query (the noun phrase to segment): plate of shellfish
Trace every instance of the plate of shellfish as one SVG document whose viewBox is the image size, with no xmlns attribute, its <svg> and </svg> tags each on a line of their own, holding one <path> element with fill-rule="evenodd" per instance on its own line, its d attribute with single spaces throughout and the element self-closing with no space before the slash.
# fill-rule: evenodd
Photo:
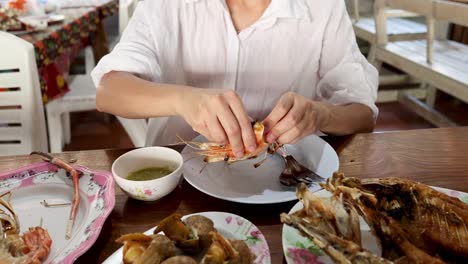
<svg viewBox="0 0 468 264">
<path fill-rule="evenodd" d="M 34 164 L 10 172 L 0 173 L 0 263 L 24 263 L 71 264 L 94 244 L 106 219 L 114 207 L 115 200 L 114 193 L 114 182 L 109 172 L 94 171 L 81 166 L 70 166 L 63 161 L 44 154 L 44 158 L 51 162 Z"/>
<path fill-rule="evenodd" d="M 256 264 L 269 264 L 271 261 L 268 244 L 260 230 L 248 220 L 233 214 L 221 212 L 204 212 L 190 215 L 172 214 L 164 219 L 155 227 L 143 233 L 124 234 L 116 241 L 124 245 L 107 259 L 103 264 L 138 263 L 171 264 L 192 264 L 200 263 L 204 264 L 215 263 Z"/>
<path fill-rule="evenodd" d="M 317 176 L 307 183 L 311 191 L 316 191 L 320 189 L 319 183 L 332 176 L 333 172 L 337 171 L 339 167 L 339 160 L 336 152 L 331 146 L 315 134 L 305 138 L 296 144 L 280 146 L 266 143 L 264 139 L 264 125 L 260 122 L 254 122 L 253 127 L 257 142 L 257 150 L 251 153 L 246 153 L 243 158 L 236 158 L 229 145 L 223 145 L 207 142 L 205 138 L 200 136 L 190 141 L 181 140 L 186 146 L 182 152 L 184 159 L 183 176 L 188 182 L 197 189 L 207 194 L 220 199 L 247 204 L 269 204 L 285 202 L 296 200 L 295 189 L 296 184 L 289 186 L 280 180 L 281 176 L 294 170 L 295 167 L 301 167 Z"/>
<path fill-rule="evenodd" d="M 374 263 L 378 264 L 403 263 L 468 263 L 468 194 L 461 192 L 429 186 L 406 179 L 398 178 L 359 179 L 336 173 L 323 185 L 323 191 L 312 193 L 304 184 L 297 187 L 297 196 L 300 201 L 287 213 L 280 214 L 283 227 L 282 241 L 285 257 L 288 264 L 351 263 Z"/>
</svg>

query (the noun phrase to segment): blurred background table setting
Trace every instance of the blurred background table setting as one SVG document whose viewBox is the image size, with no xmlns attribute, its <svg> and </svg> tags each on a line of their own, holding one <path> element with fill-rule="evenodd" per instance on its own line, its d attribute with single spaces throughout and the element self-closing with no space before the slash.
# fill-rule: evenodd
<svg viewBox="0 0 468 264">
<path fill-rule="evenodd" d="M 46 103 L 65 94 L 69 91 L 69 86 L 67 81 L 71 63 L 86 47 L 92 48 L 94 59 L 98 59 L 108 52 L 106 40 L 104 29 L 101 21 L 106 17 L 116 12 L 118 8 L 118 2 L 113 0 L 90 1 L 22 0 L 7 1 L 2 0 L 0 12 L 0 30 L 10 32 L 34 45 L 36 61 L 38 68 L 43 103 Z"/>
</svg>

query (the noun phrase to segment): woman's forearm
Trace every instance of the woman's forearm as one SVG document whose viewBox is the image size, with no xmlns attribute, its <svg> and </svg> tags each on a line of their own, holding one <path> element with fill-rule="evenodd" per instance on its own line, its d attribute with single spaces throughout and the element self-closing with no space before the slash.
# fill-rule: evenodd
<svg viewBox="0 0 468 264">
<path fill-rule="evenodd" d="M 326 103 L 320 103 L 320 106 L 324 112 L 326 117 L 323 121 L 322 125 L 320 128 L 321 132 L 331 135 L 344 135 L 357 133 L 370 132 L 374 129 L 375 123 L 372 110 L 368 107 L 362 104 L 352 104 L 344 106 L 337 106 Z"/>
<path fill-rule="evenodd" d="M 131 74 L 123 72 L 112 72 L 105 75 L 102 79 L 97 91 L 96 103 L 98 110 L 127 118 L 143 118 L 179 115 L 196 131 L 205 136 L 208 140 L 222 143 L 229 142 L 236 157 L 242 157 L 247 149 L 250 153 L 256 149 L 256 141 L 250 120 L 240 98 L 234 91 L 227 89 L 210 89 L 154 83 L 143 80 Z"/>
<path fill-rule="evenodd" d="M 139 78 L 129 73 L 123 72 L 110 72 L 103 77 L 97 90 L 96 101 L 96 106 L 99 111 L 110 113 L 119 116 L 127 118 L 144 118 L 164 116 L 172 116 L 177 114 L 177 105 L 183 92 L 192 89 L 189 87 L 176 85 L 160 84 L 150 82 Z"/>
</svg>

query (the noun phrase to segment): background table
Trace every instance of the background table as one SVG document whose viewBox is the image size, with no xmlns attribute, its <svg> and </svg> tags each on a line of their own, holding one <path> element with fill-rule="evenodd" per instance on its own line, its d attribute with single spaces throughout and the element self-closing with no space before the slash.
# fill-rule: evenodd
<svg viewBox="0 0 468 264">
<path fill-rule="evenodd" d="M 468 192 L 468 127 L 459 128 L 416 130 L 397 132 L 366 134 L 344 137 L 331 137 L 325 138 L 338 152 L 340 159 L 340 170 L 348 176 L 363 178 L 392 176 L 409 178 L 426 184 Z M 121 246 L 114 242 L 121 234 L 144 231 L 152 227 L 165 217 L 174 212 L 185 214 L 207 211 L 225 211 L 240 215 L 250 220 L 261 229 L 269 244 L 273 264 L 283 262 L 283 253 L 281 241 L 282 224 L 279 219 L 280 213 L 289 211 L 295 202 L 270 205 L 245 205 L 228 202 L 208 196 L 196 190 L 184 181 L 174 192 L 156 203 L 145 203 L 129 199 L 120 190 L 116 190 L 116 203 L 115 208 L 104 225 L 100 236 L 94 246 L 75 263 L 100 263 Z M 110 170 L 112 162 L 128 150 L 99 150 L 95 151 L 83 151 L 57 154 L 56 156 L 66 159 L 78 159 L 77 163 L 94 169 L 105 170 Z M 22 156 L 0 158 L 0 171 L 11 170 L 40 160 L 36 157 Z"/>
<path fill-rule="evenodd" d="M 102 22 L 104 18 L 110 16 L 118 10 L 118 4 L 117 0 L 89 0 L 85 1 L 79 1 L 72 6 L 68 5 L 62 7 L 58 13 L 65 16 L 64 21 L 49 25 L 45 30 L 37 31 L 33 31 L 27 34 L 17 35 L 35 46 L 36 58 L 42 94 L 44 103 L 64 95 L 69 89 L 66 81 L 70 67 L 70 65 L 82 49 L 89 45 L 93 46 L 96 62 L 104 55 L 108 52 L 105 30 Z"/>
</svg>

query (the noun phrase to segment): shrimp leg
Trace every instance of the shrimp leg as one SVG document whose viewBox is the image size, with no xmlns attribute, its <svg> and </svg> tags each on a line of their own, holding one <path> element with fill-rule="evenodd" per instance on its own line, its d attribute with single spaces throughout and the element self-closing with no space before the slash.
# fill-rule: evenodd
<svg viewBox="0 0 468 264">
<path fill-rule="evenodd" d="M 79 182 L 79 172 L 67 163 L 61 159 L 53 157 L 48 154 L 40 152 L 32 152 L 31 155 L 35 154 L 41 156 L 44 160 L 61 168 L 66 170 L 71 175 L 73 183 L 74 189 L 74 195 L 73 199 L 72 206 L 66 229 L 66 234 L 65 236 L 67 240 L 71 238 L 71 235 L 77 212 L 80 203 Z"/>
</svg>

